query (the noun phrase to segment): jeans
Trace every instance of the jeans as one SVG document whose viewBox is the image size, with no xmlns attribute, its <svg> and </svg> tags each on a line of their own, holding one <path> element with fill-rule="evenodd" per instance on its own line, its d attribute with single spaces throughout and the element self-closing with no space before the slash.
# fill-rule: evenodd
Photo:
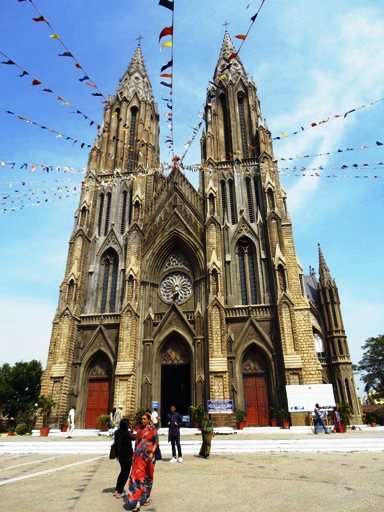
<svg viewBox="0 0 384 512">
<path fill-rule="evenodd" d="M 324 430 L 325 433 L 329 433 L 328 432 L 324 423 L 323 419 L 320 417 L 318 417 L 316 423 L 314 431 L 316 435 L 319 427 L 320 425 Z"/>
<path fill-rule="evenodd" d="M 175 458 L 176 458 L 176 445 L 177 447 L 178 457 L 181 458 L 182 456 L 182 454 L 180 442 L 180 434 L 178 434 L 174 437 L 173 437 L 170 439 L 172 448 L 172 457 Z"/>
</svg>

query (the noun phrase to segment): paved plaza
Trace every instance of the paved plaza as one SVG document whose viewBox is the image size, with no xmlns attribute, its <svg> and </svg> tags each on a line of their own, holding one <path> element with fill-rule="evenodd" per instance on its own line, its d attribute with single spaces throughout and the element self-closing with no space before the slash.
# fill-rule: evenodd
<svg viewBox="0 0 384 512">
<path fill-rule="evenodd" d="M 384 430 L 372 432 L 356 432 L 329 436 L 305 434 L 246 434 L 215 437 L 211 458 L 207 460 L 197 457 L 200 441 L 199 436 L 184 436 L 182 444 L 184 451 L 183 464 L 170 464 L 166 461 L 157 463 L 151 505 L 142 509 L 149 512 L 176 511 L 194 512 L 209 511 L 266 511 L 289 507 L 293 511 L 361 511 L 380 510 L 384 508 Z M 80 438 L 69 440 L 58 438 L 0 438 L 0 510 L 18 510 L 22 507 L 30 512 L 40 512 L 47 509 L 51 512 L 78 511 L 123 511 L 123 501 L 112 497 L 119 466 L 117 461 L 109 460 L 107 454 L 111 440 L 104 438 Z M 165 459 L 169 461 L 170 451 L 166 439 L 162 436 L 161 443 Z"/>
</svg>

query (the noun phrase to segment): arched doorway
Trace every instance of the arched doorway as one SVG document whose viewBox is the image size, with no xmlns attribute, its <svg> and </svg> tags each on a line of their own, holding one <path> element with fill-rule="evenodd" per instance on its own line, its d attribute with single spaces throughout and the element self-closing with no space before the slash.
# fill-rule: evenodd
<svg viewBox="0 0 384 512">
<path fill-rule="evenodd" d="M 161 353 L 161 413 L 162 425 L 166 426 L 166 417 L 169 412 L 171 405 L 175 405 L 178 412 L 182 415 L 187 415 L 191 404 L 191 361 L 190 352 L 185 343 L 178 337 L 174 335 L 164 344 Z"/>
<path fill-rule="evenodd" d="M 110 361 L 105 354 L 99 353 L 93 359 L 89 367 L 88 388 L 86 415 L 85 424 L 86 428 L 96 428 L 97 417 L 102 414 L 108 414 L 110 407 L 111 379 L 112 370 Z"/>
<path fill-rule="evenodd" d="M 268 383 L 267 366 L 265 363 L 264 357 L 258 352 L 256 348 L 251 348 L 244 354 L 242 369 L 245 409 L 247 413 L 247 422 L 249 426 L 269 426 L 269 414 Z"/>
</svg>

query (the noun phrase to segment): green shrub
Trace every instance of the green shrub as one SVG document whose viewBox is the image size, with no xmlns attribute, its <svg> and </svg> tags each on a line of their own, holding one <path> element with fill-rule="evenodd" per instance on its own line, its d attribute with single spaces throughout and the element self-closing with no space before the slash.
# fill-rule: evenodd
<svg viewBox="0 0 384 512">
<path fill-rule="evenodd" d="M 16 434 L 21 436 L 27 434 L 29 430 L 28 427 L 28 425 L 26 423 L 22 422 L 17 425 L 15 430 Z"/>
</svg>

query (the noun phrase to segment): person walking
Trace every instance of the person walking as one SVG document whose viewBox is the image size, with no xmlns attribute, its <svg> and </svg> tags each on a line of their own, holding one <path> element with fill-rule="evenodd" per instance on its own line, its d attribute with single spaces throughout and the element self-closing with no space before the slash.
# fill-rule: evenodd
<svg viewBox="0 0 384 512">
<path fill-rule="evenodd" d="M 168 442 L 171 442 L 172 450 L 172 458 L 169 463 L 173 463 L 177 462 L 182 463 L 182 452 L 180 442 L 180 429 L 182 422 L 182 418 L 180 414 L 176 410 L 176 408 L 173 404 L 170 409 L 170 414 L 167 415 L 167 423 L 169 427 L 168 436 Z M 178 459 L 176 459 L 176 445 L 177 447 Z"/>
<path fill-rule="evenodd" d="M 114 427 L 116 431 L 119 428 L 121 420 L 122 420 L 123 412 L 123 406 L 121 405 L 119 405 L 114 415 L 113 422 L 114 420 Z"/>
<path fill-rule="evenodd" d="M 211 448 L 211 442 L 214 435 L 213 425 L 208 413 L 205 413 L 203 418 L 201 427 L 202 439 L 202 443 L 201 448 L 199 454 L 200 457 L 207 458 L 209 457 Z"/>
<path fill-rule="evenodd" d="M 68 427 L 67 438 L 72 438 L 73 433 L 75 428 L 75 408 L 73 407 L 69 410 L 67 422 L 68 420 Z"/>
<path fill-rule="evenodd" d="M 333 411 L 333 432 L 340 432 L 340 414 L 337 407 L 335 407 Z"/>
<path fill-rule="evenodd" d="M 152 412 L 151 415 L 151 420 L 154 427 L 158 430 L 159 426 L 159 422 L 158 411 L 156 407 L 155 407 Z M 155 459 L 158 460 L 162 460 L 162 456 L 160 448 L 160 443 L 158 443 L 158 446 L 155 455 Z"/>
<path fill-rule="evenodd" d="M 155 454 L 158 444 L 158 438 L 157 429 L 151 423 L 151 415 L 145 411 L 141 419 L 141 428 L 137 433 L 136 438 L 135 449 L 132 462 L 132 468 L 128 483 L 128 495 L 127 506 L 134 512 L 138 512 L 141 505 L 149 505 L 151 502 L 150 496 L 153 485 L 154 472 L 155 466 Z"/>
<path fill-rule="evenodd" d="M 124 487 L 128 479 L 131 467 L 133 454 L 132 441 L 134 437 L 131 432 L 128 419 L 121 419 L 119 428 L 115 433 L 114 440 L 117 458 L 120 465 L 120 472 L 117 479 L 114 495 L 117 498 L 121 498 L 125 495 L 124 491 Z"/>
<path fill-rule="evenodd" d="M 320 425 L 324 430 L 325 434 L 329 434 L 329 433 L 325 425 L 322 417 L 322 413 L 320 409 L 320 407 L 318 403 L 316 403 L 315 406 L 314 412 L 316 420 L 316 423 L 314 431 L 315 434 L 318 434 L 318 429 Z"/>
</svg>

